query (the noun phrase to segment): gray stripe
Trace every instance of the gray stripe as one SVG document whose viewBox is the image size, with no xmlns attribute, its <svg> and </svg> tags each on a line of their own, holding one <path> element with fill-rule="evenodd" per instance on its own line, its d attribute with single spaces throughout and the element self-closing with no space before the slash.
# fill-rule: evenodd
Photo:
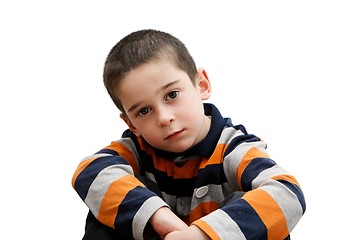
<svg viewBox="0 0 356 240">
<path fill-rule="evenodd" d="M 167 205 L 162 199 L 156 196 L 155 196 L 148 199 L 142 204 L 140 208 L 136 213 L 133 219 L 132 226 L 132 230 L 134 239 L 143 240 L 143 235 L 144 229 L 151 216 L 155 213 L 158 209 Z"/>
<path fill-rule="evenodd" d="M 218 144 L 226 144 L 230 143 L 235 137 L 245 134 L 240 130 L 236 130 L 235 128 L 231 127 L 226 127 L 228 128 L 224 128 L 221 134 L 220 138 L 218 142 Z"/>
<path fill-rule="evenodd" d="M 262 184 L 269 179 L 274 178 L 272 177 L 280 175 L 289 174 L 284 169 L 277 165 L 274 165 L 274 166 L 259 173 L 259 174 L 252 182 L 252 187 L 253 189 L 258 187 Z"/>
<path fill-rule="evenodd" d="M 299 219 L 302 217 L 303 213 L 302 207 L 296 195 L 288 188 L 281 183 L 277 181 L 273 180 L 268 180 L 261 189 L 269 193 L 271 196 L 277 203 L 282 210 L 287 222 L 289 232 L 291 232 L 296 225 Z M 285 191 L 281 192 L 281 189 Z"/>
<path fill-rule="evenodd" d="M 123 138 L 118 141 L 117 142 L 121 143 L 126 146 L 133 155 L 136 161 L 136 163 L 139 169 L 139 172 L 141 172 L 141 161 L 138 154 L 136 147 L 132 139 L 130 138 Z"/>
<path fill-rule="evenodd" d="M 218 234 L 220 238 L 221 239 L 226 240 L 224 239 L 242 240 L 246 240 L 245 236 L 244 235 L 238 225 L 223 211 L 219 209 L 202 218 L 202 220 L 206 222 L 214 231 L 214 232 Z"/>
<path fill-rule="evenodd" d="M 199 198 L 196 197 L 197 190 L 201 188 L 195 188 L 194 191 L 192 200 L 191 205 L 191 209 L 195 209 L 199 205 L 205 202 L 215 202 L 220 203 L 224 198 L 223 190 L 222 185 L 215 185 L 211 184 L 205 186 L 208 187 L 208 191 L 207 192 L 203 197 Z"/>
<path fill-rule="evenodd" d="M 177 198 L 176 196 L 167 194 L 168 193 L 162 192 L 163 197 L 165 202 L 169 205 L 170 209 L 174 212 L 180 217 L 187 216 L 189 215 L 191 210 L 190 205 L 191 207 L 191 202 L 192 198 L 191 197 L 187 197 Z"/>
<path fill-rule="evenodd" d="M 133 174 L 133 171 L 131 167 L 132 166 L 120 164 L 115 164 L 117 165 L 112 165 L 102 170 L 95 179 L 89 188 L 88 193 L 86 197 L 85 202 L 96 218 L 98 215 L 102 200 L 107 190 L 110 186 L 112 182 L 125 176 L 129 174 Z"/>
<path fill-rule="evenodd" d="M 224 171 L 229 182 L 235 189 L 240 191 L 241 190 L 239 186 L 237 186 L 236 172 L 239 165 L 243 158 L 250 149 L 254 147 L 257 148 L 262 151 L 265 152 L 265 148 L 266 144 L 263 142 L 246 142 L 241 144 L 240 143 L 239 147 L 234 150 L 225 157 L 223 167 L 224 165 Z"/>
</svg>

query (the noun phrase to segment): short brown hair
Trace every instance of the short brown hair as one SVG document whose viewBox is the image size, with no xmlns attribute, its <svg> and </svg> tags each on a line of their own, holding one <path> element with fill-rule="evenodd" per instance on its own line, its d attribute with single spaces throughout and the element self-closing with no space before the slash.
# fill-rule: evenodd
<svg viewBox="0 0 356 240">
<path fill-rule="evenodd" d="M 129 71 L 143 64 L 153 60 L 169 60 L 179 69 L 186 72 L 195 86 L 195 76 L 197 72 L 196 64 L 185 45 L 180 40 L 168 33 L 156 30 L 148 29 L 133 32 L 131 33 L 119 41 L 110 51 L 106 59 L 103 74 L 103 78 L 105 86 L 111 98 L 120 111 L 124 113 L 124 110 L 120 100 L 120 97 L 115 95 L 115 90 L 119 83 Z"/>
</svg>

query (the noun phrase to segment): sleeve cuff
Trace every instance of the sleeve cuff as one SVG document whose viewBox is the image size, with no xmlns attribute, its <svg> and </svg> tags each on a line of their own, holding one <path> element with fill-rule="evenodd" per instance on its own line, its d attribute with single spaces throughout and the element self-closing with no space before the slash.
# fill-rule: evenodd
<svg viewBox="0 0 356 240">
<path fill-rule="evenodd" d="M 192 223 L 193 224 L 198 227 L 207 234 L 210 238 L 215 239 L 246 239 L 242 232 L 238 225 L 223 211 L 223 210 L 219 209 L 199 219 Z"/>
<path fill-rule="evenodd" d="M 169 207 L 160 197 L 154 196 L 150 198 L 144 203 L 136 214 L 133 220 L 132 227 L 132 228 L 134 239 L 143 240 L 144 240 L 143 236 L 145 227 L 151 217 L 159 208 L 164 207 Z"/>
</svg>

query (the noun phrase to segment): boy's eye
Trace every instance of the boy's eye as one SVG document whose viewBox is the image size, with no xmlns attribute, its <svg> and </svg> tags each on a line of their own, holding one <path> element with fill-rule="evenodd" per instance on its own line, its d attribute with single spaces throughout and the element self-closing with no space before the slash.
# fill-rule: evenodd
<svg viewBox="0 0 356 240">
<path fill-rule="evenodd" d="M 177 97 L 179 94 L 179 92 L 177 91 L 172 91 L 168 93 L 167 96 L 167 100 L 173 99 Z"/>
<path fill-rule="evenodd" d="M 140 109 L 138 113 L 136 114 L 139 115 L 145 115 L 149 113 L 150 109 L 147 107 Z"/>
</svg>

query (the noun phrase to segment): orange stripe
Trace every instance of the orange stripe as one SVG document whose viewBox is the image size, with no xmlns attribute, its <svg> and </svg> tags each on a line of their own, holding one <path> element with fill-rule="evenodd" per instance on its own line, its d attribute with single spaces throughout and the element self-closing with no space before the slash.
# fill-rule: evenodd
<svg viewBox="0 0 356 240">
<path fill-rule="evenodd" d="M 201 169 L 206 167 L 208 165 L 214 164 L 218 164 L 222 162 L 224 158 L 223 159 L 223 155 L 226 149 L 227 145 L 225 144 L 218 144 L 212 155 L 209 160 L 209 161 L 202 162 L 202 163 L 200 167 Z"/>
<path fill-rule="evenodd" d="M 207 223 L 202 220 L 199 220 L 193 223 L 195 225 L 204 231 L 211 239 L 215 240 L 219 240 L 221 239 L 215 232 Z"/>
<path fill-rule="evenodd" d="M 152 148 L 142 137 L 138 137 L 137 139 L 139 143 L 141 150 L 145 151 L 148 155 L 153 155 L 154 153 L 153 149 Z"/>
<path fill-rule="evenodd" d="M 246 168 L 253 159 L 260 157 L 266 158 L 270 157 L 265 153 L 254 147 L 250 148 L 243 157 L 237 169 L 236 168 L 236 173 L 238 184 L 238 186 L 241 186 L 241 179 L 242 175 Z"/>
<path fill-rule="evenodd" d="M 79 165 L 73 175 L 72 180 L 72 186 L 74 187 L 75 182 L 79 174 L 92 162 L 96 159 L 98 158 L 96 157 L 92 158 L 91 158 L 83 161 L 79 163 Z"/>
<path fill-rule="evenodd" d="M 112 142 L 111 145 L 110 145 L 103 149 L 108 149 L 113 150 L 115 151 L 129 163 L 133 169 L 135 173 L 138 173 L 138 167 L 136 161 L 134 157 L 128 148 L 124 145 L 118 142 Z M 95 155 L 92 158 L 82 161 L 79 165 L 74 174 L 72 178 L 72 186 L 74 186 L 74 184 L 79 174 L 93 161 L 100 157 Z"/>
<path fill-rule="evenodd" d="M 276 175 L 278 176 L 275 176 L 271 179 L 278 180 L 284 180 L 294 184 L 298 186 L 299 188 L 300 186 L 298 182 L 295 177 L 294 177 L 290 175 Z"/>
<path fill-rule="evenodd" d="M 208 165 L 221 163 L 223 159 L 223 155 L 227 145 L 223 144 L 219 144 L 213 154 L 208 161 L 208 159 L 204 159 L 200 161 L 200 166 L 197 165 L 197 161 L 189 161 L 185 163 L 183 167 L 176 167 L 173 162 L 162 158 L 158 156 L 153 152 L 151 147 L 147 145 L 147 143 L 139 136 L 138 140 L 140 144 L 142 150 L 143 150 L 148 154 L 152 156 L 154 163 L 154 167 L 158 170 L 166 173 L 167 175 L 176 179 L 189 178 L 197 176 L 198 171 L 197 167 L 204 168 Z M 118 149 L 112 149 L 116 151 Z"/>
<path fill-rule="evenodd" d="M 155 156 L 153 159 L 154 163 L 153 161 L 154 168 L 162 172 L 167 172 L 165 173 L 169 176 L 173 176 L 174 174 L 174 165 L 172 161 L 169 161 L 158 156 Z"/>
<path fill-rule="evenodd" d="M 258 215 L 264 223 L 268 230 L 268 239 L 281 239 L 288 235 L 288 228 L 285 217 L 280 207 L 268 193 L 261 189 L 257 189 L 246 193 L 243 197 L 254 209 Z"/>
<path fill-rule="evenodd" d="M 102 222 L 110 227 L 114 228 L 114 222 L 117 215 L 118 210 L 119 206 L 125 198 L 128 192 L 138 186 L 145 186 L 131 175 L 127 175 L 113 182 L 108 189 L 102 201 L 100 208 L 99 213 L 97 218 Z"/>
<path fill-rule="evenodd" d="M 193 177 L 197 176 L 199 170 L 200 162 L 199 160 L 191 160 L 187 162 L 181 167 L 176 167 L 174 164 L 174 174 L 173 178 L 176 179 L 189 179 Z"/>
<path fill-rule="evenodd" d="M 106 149 L 114 150 L 115 151 L 123 158 L 128 162 L 133 169 L 136 174 L 140 173 L 139 172 L 139 169 L 135 158 L 131 151 L 123 144 L 119 142 L 112 142 L 111 145 L 107 146 Z"/>
<path fill-rule="evenodd" d="M 197 207 L 190 212 L 190 222 L 193 222 L 210 213 L 216 210 L 220 207 L 218 203 L 216 202 L 206 202 L 199 204 Z"/>
<path fill-rule="evenodd" d="M 156 154 L 148 144 L 140 137 L 138 139 L 142 150 L 144 150 L 147 154 L 152 156 L 154 168 L 167 174 L 167 176 L 172 177 L 175 179 L 183 179 L 195 177 L 198 173 L 199 167 L 202 168 L 198 163 L 200 162 L 192 160 L 188 161 L 181 167 L 177 167 L 172 161 L 165 159 L 164 159 Z M 203 160 L 199 161 L 202 162 L 207 161 L 203 159 Z"/>
<path fill-rule="evenodd" d="M 222 156 L 224 152 L 226 145 L 222 144 L 219 144 L 213 155 L 208 159 L 205 158 L 199 161 L 190 160 L 185 163 L 182 167 L 178 167 L 171 161 L 161 158 L 158 156 L 154 156 L 154 167 L 158 170 L 164 172 L 169 176 L 175 179 L 184 179 L 191 178 L 197 176 L 199 169 L 204 169 L 207 165 L 218 164 L 224 160 Z"/>
<path fill-rule="evenodd" d="M 158 170 L 166 173 L 168 177 L 172 177 L 175 179 L 184 179 L 191 178 L 196 176 L 199 170 L 200 162 L 200 160 L 194 161 L 196 160 L 190 160 L 185 163 L 182 167 L 177 167 L 172 161 L 164 159 L 158 156 L 155 156 L 153 162 L 154 160 L 154 168 Z"/>
</svg>

